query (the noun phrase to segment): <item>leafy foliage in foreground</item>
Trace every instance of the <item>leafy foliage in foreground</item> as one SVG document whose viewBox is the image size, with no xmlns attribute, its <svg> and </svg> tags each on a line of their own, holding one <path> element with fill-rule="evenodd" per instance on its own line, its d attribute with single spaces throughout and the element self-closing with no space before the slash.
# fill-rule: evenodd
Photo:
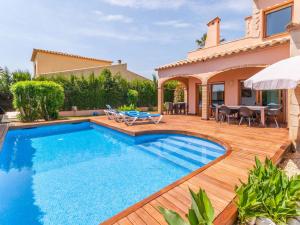
<svg viewBox="0 0 300 225">
<path fill-rule="evenodd" d="M 211 225 L 213 224 L 214 214 L 214 210 L 210 201 L 205 191 L 201 189 L 200 189 L 198 193 L 196 193 L 191 190 L 190 191 L 192 202 L 191 208 L 186 216 L 187 216 L 189 222 L 185 221 L 179 214 L 171 210 L 168 210 L 161 207 L 159 207 L 160 212 L 162 213 L 166 221 L 169 225 Z"/>
<path fill-rule="evenodd" d="M 238 199 L 236 203 L 238 208 L 240 222 L 243 223 L 252 218 L 259 217 L 263 217 L 271 219 L 277 224 L 287 224 L 288 218 L 300 215 L 300 213 L 297 207 L 297 203 L 300 199 L 300 176 L 295 176 L 289 179 L 285 173 L 274 165 L 271 160 L 267 159 L 266 158 L 264 166 L 256 157 L 256 165 L 249 173 L 248 183 L 242 183 L 240 187 L 236 187 L 236 191 Z"/>
</svg>

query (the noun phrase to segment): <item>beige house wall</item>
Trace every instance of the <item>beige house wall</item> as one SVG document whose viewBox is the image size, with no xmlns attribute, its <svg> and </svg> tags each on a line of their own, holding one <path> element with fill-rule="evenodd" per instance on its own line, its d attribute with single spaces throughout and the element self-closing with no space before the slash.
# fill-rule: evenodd
<svg viewBox="0 0 300 225">
<path fill-rule="evenodd" d="M 69 77 L 73 75 L 80 77 L 82 76 L 87 77 L 92 73 L 96 76 L 100 75 L 103 70 L 105 69 L 109 69 L 112 73 L 113 75 L 118 74 L 119 74 L 125 79 L 129 81 L 137 79 L 140 80 L 147 80 L 146 78 L 135 73 L 127 69 L 127 64 L 115 64 L 117 65 L 102 66 L 85 68 L 74 70 L 68 70 L 51 73 L 40 74 L 40 76 L 50 77 L 53 76 L 60 76 Z"/>
<path fill-rule="evenodd" d="M 33 62 L 35 67 L 35 75 L 43 74 L 48 73 L 53 73 L 61 71 L 78 69 L 83 68 L 93 67 L 100 66 L 108 66 L 112 64 L 111 62 L 103 60 L 104 61 L 98 60 L 88 59 L 76 57 L 72 57 L 64 55 L 54 54 L 41 52 L 37 52 Z"/>
<path fill-rule="evenodd" d="M 297 88 L 293 90 L 289 90 L 289 103 L 288 108 L 289 106 L 289 134 L 290 138 L 292 141 L 295 149 L 300 150 L 300 86 L 299 84 Z M 295 0 L 294 3 L 294 8 L 293 24 L 290 28 L 291 41 L 290 44 L 290 55 L 292 56 L 296 56 L 300 55 L 300 0 Z"/>
</svg>

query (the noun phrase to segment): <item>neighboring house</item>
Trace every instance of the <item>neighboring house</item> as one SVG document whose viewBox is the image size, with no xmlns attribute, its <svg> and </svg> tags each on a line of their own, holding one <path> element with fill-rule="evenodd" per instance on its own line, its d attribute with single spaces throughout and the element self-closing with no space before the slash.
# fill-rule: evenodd
<svg viewBox="0 0 300 225">
<path fill-rule="evenodd" d="M 109 69 L 113 75 L 119 74 L 128 81 L 136 79 L 144 80 L 148 79 L 131 71 L 127 70 L 127 64 L 120 61 L 116 64 L 109 60 L 98 59 L 86 57 L 70 54 L 53 51 L 44 50 L 40 49 L 33 49 L 31 60 L 34 65 L 34 76 L 37 77 L 41 76 L 48 77 L 54 76 L 58 75 L 66 77 L 73 75 L 78 76 L 87 76 L 93 73 L 98 76 L 104 69 Z"/>
<path fill-rule="evenodd" d="M 218 17 L 209 22 L 206 42 L 204 48 L 188 52 L 187 58 L 176 62 L 161 66 L 157 69 L 159 78 L 158 101 L 159 111 L 162 111 L 164 83 L 170 80 L 179 80 L 185 87 L 185 99 L 189 106 L 188 110 L 190 114 L 198 114 L 204 119 L 208 119 L 212 114 L 211 110 L 212 106 L 217 104 L 236 105 L 267 105 L 271 103 L 283 104 L 282 121 L 287 122 L 288 118 L 288 90 L 253 91 L 243 87 L 243 81 L 270 65 L 288 57 L 300 54 L 300 0 L 291 1 L 275 0 L 253 0 L 253 12 L 251 16 L 245 18 L 245 36 L 241 39 L 223 43 L 220 43 L 220 33 L 221 19 Z"/>
</svg>

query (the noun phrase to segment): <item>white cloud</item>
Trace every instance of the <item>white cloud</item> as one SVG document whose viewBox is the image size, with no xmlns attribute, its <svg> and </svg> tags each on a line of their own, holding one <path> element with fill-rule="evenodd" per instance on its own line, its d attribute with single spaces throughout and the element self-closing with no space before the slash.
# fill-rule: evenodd
<svg viewBox="0 0 300 225">
<path fill-rule="evenodd" d="M 117 22 L 128 23 L 132 23 L 133 21 L 133 19 L 124 15 L 118 14 L 106 14 L 102 12 L 97 10 L 98 11 L 94 11 L 94 13 L 98 15 L 100 20 L 110 22 Z"/>
<path fill-rule="evenodd" d="M 182 6 L 187 3 L 187 0 L 102 0 L 105 2 L 109 3 L 109 4 L 118 6 L 134 8 L 156 9 L 176 9 Z"/>
<path fill-rule="evenodd" d="M 178 20 L 169 20 L 165 21 L 161 21 L 154 23 L 155 25 L 162 26 L 170 27 L 179 28 L 186 28 L 191 26 L 191 24 L 189 23 Z"/>
</svg>

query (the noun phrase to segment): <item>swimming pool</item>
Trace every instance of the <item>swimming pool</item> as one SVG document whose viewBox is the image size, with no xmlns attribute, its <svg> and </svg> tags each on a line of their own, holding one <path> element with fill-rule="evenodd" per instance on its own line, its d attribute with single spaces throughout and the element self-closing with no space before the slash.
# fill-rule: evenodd
<svg viewBox="0 0 300 225">
<path fill-rule="evenodd" d="M 36 128 L 11 130 L 6 135 L 0 154 L 0 225 L 24 224 L 28 225 L 73 224 L 79 225 L 98 224 L 130 206 L 206 164 L 225 153 L 225 149 L 218 144 L 207 140 L 178 134 L 151 134 L 134 137 L 88 122 L 81 123 L 46 126 Z"/>
</svg>

